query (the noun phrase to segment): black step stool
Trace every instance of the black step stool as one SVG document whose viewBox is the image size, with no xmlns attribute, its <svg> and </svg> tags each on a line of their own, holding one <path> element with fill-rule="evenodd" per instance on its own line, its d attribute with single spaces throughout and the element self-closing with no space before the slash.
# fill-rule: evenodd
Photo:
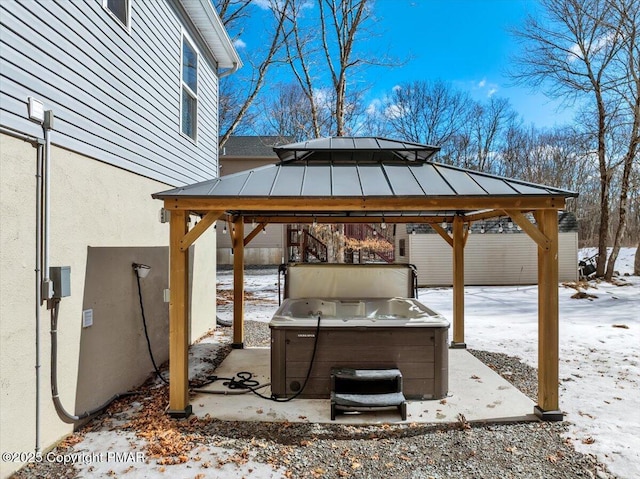
<svg viewBox="0 0 640 479">
<path fill-rule="evenodd" d="M 406 401 L 402 391 L 403 386 L 401 370 L 397 369 L 371 369 L 331 368 L 331 420 L 335 420 L 336 413 L 346 411 L 369 411 L 394 407 L 400 412 L 402 420 L 406 420 Z"/>
</svg>

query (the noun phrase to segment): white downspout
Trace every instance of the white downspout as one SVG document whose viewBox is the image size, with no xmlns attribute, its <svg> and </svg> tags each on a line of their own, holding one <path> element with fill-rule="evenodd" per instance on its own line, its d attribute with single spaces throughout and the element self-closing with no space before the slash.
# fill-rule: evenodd
<svg viewBox="0 0 640 479">
<path fill-rule="evenodd" d="M 230 68 L 218 73 L 218 78 L 220 79 L 225 77 L 236 72 L 239 68 L 239 63 L 237 62 L 233 62 L 233 66 Z"/>
</svg>

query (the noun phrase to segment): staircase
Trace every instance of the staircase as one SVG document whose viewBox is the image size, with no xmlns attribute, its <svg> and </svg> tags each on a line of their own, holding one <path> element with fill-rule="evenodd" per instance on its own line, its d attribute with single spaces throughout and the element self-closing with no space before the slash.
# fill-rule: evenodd
<svg viewBox="0 0 640 479">
<path fill-rule="evenodd" d="M 328 251 L 327 246 L 307 230 L 303 229 L 299 229 L 293 226 L 289 225 L 287 227 L 287 247 L 296 247 L 299 255 L 302 262 L 328 262 Z"/>
</svg>

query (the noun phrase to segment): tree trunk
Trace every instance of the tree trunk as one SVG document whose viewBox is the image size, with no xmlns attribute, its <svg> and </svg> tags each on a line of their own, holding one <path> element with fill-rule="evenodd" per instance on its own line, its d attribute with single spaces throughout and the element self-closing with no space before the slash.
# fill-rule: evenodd
<svg viewBox="0 0 640 479">
<path fill-rule="evenodd" d="M 634 265 L 634 273 L 632 274 L 640 276 L 640 243 L 639 243 L 636 251 Z"/>
<path fill-rule="evenodd" d="M 611 182 L 612 174 L 607 165 L 606 144 L 605 138 L 607 127 L 607 116 L 601 91 L 597 85 L 595 89 L 595 94 L 597 102 L 598 120 L 598 132 L 597 136 L 598 146 L 598 156 L 600 176 L 600 222 L 599 227 L 598 250 L 596 262 L 596 277 L 604 277 L 607 258 L 607 248 L 609 225 L 610 206 L 609 205 L 609 190 Z"/>
</svg>

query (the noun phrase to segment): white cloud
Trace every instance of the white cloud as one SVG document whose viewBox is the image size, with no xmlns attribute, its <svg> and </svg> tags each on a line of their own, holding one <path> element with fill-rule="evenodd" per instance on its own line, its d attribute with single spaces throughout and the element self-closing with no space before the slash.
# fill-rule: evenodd
<svg viewBox="0 0 640 479">
<path fill-rule="evenodd" d="M 331 108 L 332 97 L 331 90 L 327 88 L 322 88 L 318 89 L 314 89 L 313 93 L 314 101 L 318 107 L 323 108 Z"/>
<path fill-rule="evenodd" d="M 405 115 L 405 109 L 401 106 L 403 105 L 396 104 L 392 104 L 387 107 L 384 112 L 385 117 L 395 119 L 400 118 Z"/>
<path fill-rule="evenodd" d="M 403 88 L 399 85 L 396 85 L 392 87 L 392 91 L 396 92 L 397 91 L 401 90 Z"/>
<path fill-rule="evenodd" d="M 615 40 L 615 33 L 609 33 L 602 36 L 595 40 L 591 45 L 587 45 L 586 49 L 590 55 L 596 55 L 604 48 L 611 45 Z M 582 50 L 578 44 L 574 43 L 570 48 L 570 53 L 567 54 L 567 61 L 572 62 L 578 59 L 583 59 Z"/>
<path fill-rule="evenodd" d="M 269 0 L 254 0 L 253 3 L 262 9 L 267 10 L 271 9 L 271 1 Z"/>
<path fill-rule="evenodd" d="M 233 41 L 233 43 L 234 47 L 237 49 L 241 49 L 246 48 L 246 43 L 241 39 L 239 38 Z"/>
<path fill-rule="evenodd" d="M 497 84 L 490 82 L 484 77 L 482 80 L 472 83 L 471 89 L 474 90 L 481 90 L 482 92 L 486 91 L 486 96 L 491 97 L 498 92 L 499 89 Z"/>
<path fill-rule="evenodd" d="M 378 112 L 379 108 L 381 107 L 382 103 L 380 99 L 373 99 L 369 104 L 366 109 L 366 114 L 369 116 L 375 116 Z"/>
</svg>

